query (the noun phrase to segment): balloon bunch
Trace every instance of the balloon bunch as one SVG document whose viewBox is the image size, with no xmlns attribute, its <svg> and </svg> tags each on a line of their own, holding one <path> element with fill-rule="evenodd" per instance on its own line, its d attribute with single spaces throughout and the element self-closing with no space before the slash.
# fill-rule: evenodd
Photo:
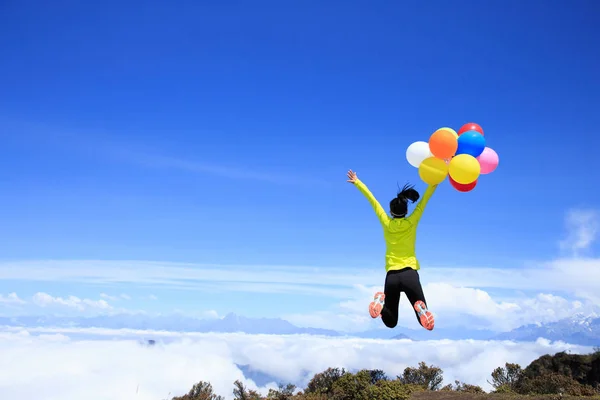
<svg viewBox="0 0 600 400">
<path fill-rule="evenodd" d="M 458 133 L 447 127 L 440 128 L 431 135 L 428 142 L 420 141 L 412 143 L 406 151 L 406 156 L 409 163 L 419 170 L 419 176 L 426 184 L 433 185 L 442 183 L 448 175 L 451 184 L 457 191 L 468 192 L 474 189 L 477 184 L 480 175 L 492 173 L 497 167 L 499 162 L 498 154 L 492 149 L 486 146 L 486 140 L 481 126 L 475 123 L 467 123 L 461 127 Z"/>
</svg>

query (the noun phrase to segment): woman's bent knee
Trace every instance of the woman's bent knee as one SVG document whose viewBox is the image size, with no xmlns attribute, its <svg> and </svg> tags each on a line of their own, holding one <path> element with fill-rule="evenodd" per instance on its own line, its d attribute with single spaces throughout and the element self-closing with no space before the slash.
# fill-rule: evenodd
<svg viewBox="0 0 600 400">
<path fill-rule="evenodd" d="M 392 328 L 396 327 L 397 323 L 397 320 L 394 320 L 390 321 L 382 318 L 383 321 L 387 328 Z"/>
</svg>

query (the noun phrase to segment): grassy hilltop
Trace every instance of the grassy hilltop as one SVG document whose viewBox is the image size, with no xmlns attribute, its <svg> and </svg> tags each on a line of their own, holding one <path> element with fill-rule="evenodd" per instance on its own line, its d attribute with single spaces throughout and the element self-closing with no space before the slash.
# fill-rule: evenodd
<svg viewBox="0 0 600 400">
<path fill-rule="evenodd" d="M 233 395 L 236 400 L 422 400 L 485 399 L 508 400 L 513 399 L 546 400 L 577 398 L 600 399 L 600 349 L 588 355 L 575 355 L 562 352 L 552 355 L 545 355 L 535 360 L 524 369 L 520 365 L 507 363 L 491 372 L 489 381 L 494 388 L 493 393 L 486 393 L 481 387 L 457 381 L 453 384 L 442 386 L 444 372 L 439 368 L 422 362 L 416 367 L 407 367 L 401 375 L 393 378 L 387 377 L 382 370 L 364 370 L 352 372 L 337 368 L 330 368 L 314 376 L 302 391 L 290 384 L 280 384 L 278 390 L 270 390 L 266 397 L 246 388 L 239 380 L 233 383 Z M 186 394 L 171 400 L 223 400 L 222 395 L 214 393 L 211 383 L 200 381 Z"/>
</svg>

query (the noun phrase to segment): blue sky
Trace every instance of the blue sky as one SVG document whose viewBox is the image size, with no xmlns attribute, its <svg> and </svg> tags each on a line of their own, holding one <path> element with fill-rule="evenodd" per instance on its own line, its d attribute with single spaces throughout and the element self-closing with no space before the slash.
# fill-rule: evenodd
<svg viewBox="0 0 600 400">
<path fill-rule="evenodd" d="M 420 226 L 418 249 L 425 281 L 433 284 L 460 268 L 506 270 L 521 274 L 525 265 L 547 263 L 572 255 L 558 244 L 570 232 L 580 238 L 591 232 L 578 248 L 592 258 L 600 194 L 595 185 L 596 114 L 600 106 L 596 43 L 600 34 L 594 19 L 600 6 L 593 1 L 545 2 L 533 0 L 412 4 L 347 2 L 271 2 L 236 3 L 107 1 L 99 5 L 77 2 L 5 2 L 0 7 L 0 131 L 2 154 L 0 158 L 0 295 L 15 293 L 28 304 L 1 309 L 1 313 L 50 312 L 33 307 L 35 293 L 100 301 L 101 292 L 112 307 L 161 312 L 203 313 L 208 310 L 265 316 L 308 315 L 353 298 L 361 308 L 375 286 L 383 283 L 383 242 L 380 228 L 365 198 L 344 180 L 347 169 L 354 169 L 385 207 L 396 192 L 396 184 L 412 181 L 420 191 L 425 187 L 405 158 L 406 147 L 443 126 L 459 127 L 470 120 L 482 124 L 489 145 L 500 154 L 500 167 L 469 194 L 456 193 L 446 181 L 432 199 Z M 141 282 L 149 273 L 141 261 L 160 262 L 174 278 L 184 263 L 190 263 L 202 281 L 204 265 L 217 265 L 228 278 L 184 289 L 160 281 L 149 287 Z M 267 266 L 283 274 L 297 268 L 313 289 L 323 279 L 327 293 L 281 287 L 241 287 L 246 273 L 263 282 L 271 275 Z M 520 296 L 535 298 L 539 291 L 559 293 L 557 284 L 516 289 L 487 278 L 471 283 L 500 302 Z M 131 276 L 114 284 L 121 260 L 130 260 Z M 576 282 L 559 295 L 570 300 L 579 295 Z M 103 269 L 108 276 L 92 285 L 80 275 L 99 275 Z M 39 272 L 44 260 L 58 260 L 58 267 Z M 570 210 L 576 213 L 574 225 L 564 226 Z M 76 268 L 71 260 L 101 260 L 105 264 L 82 262 Z M 66 280 L 57 270 L 74 271 Z M 132 299 L 110 300 L 123 293 Z"/>
</svg>

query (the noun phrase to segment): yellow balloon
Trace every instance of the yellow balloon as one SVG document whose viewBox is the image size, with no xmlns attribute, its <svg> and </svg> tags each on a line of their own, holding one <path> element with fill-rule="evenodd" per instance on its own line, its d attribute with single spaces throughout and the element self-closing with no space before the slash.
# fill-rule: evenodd
<svg viewBox="0 0 600 400">
<path fill-rule="evenodd" d="M 454 137 L 458 139 L 458 135 L 456 131 L 451 128 L 447 127 L 443 127 L 437 130 L 444 130 L 448 131 L 452 133 Z"/>
<path fill-rule="evenodd" d="M 476 158 L 468 154 L 461 154 L 453 157 L 449 164 L 449 173 L 452 179 L 458 183 L 463 184 L 468 184 L 474 182 L 479 177 L 481 170 L 480 164 Z"/>
<path fill-rule="evenodd" d="M 436 157 L 429 157 L 422 162 L 419 167 L 419 175 L 422 180 L 426 183 L 430 185 L 435 185 L 441 183 L 447 176 L 449 167 L 444 160 Z"/>
</svg>

